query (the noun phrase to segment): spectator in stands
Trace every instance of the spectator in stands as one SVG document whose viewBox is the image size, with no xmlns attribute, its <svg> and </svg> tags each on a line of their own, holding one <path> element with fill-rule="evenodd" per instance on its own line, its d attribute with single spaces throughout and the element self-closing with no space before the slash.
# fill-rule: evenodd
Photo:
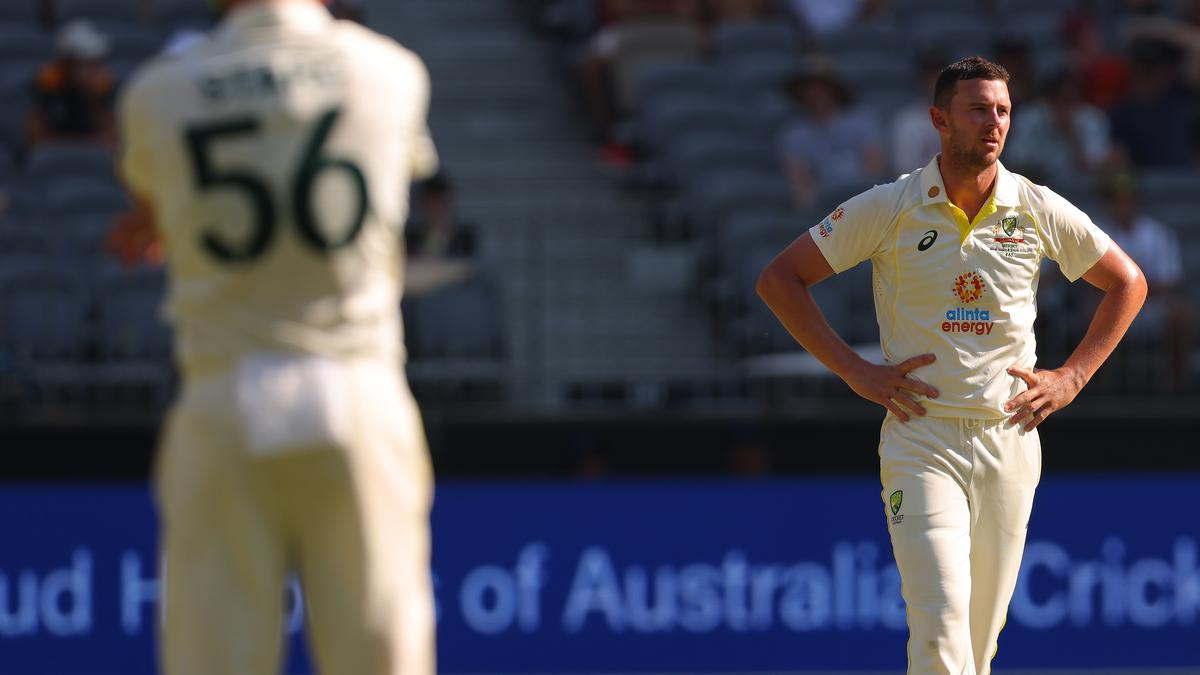
<svg viewBox="0 0 1200 675">
<path fill-rule="evenodd" d="M 788 0 L 787 3 L 796 19 L 810 34 L 819 35 L 837 32 L 857 22 L 864 22 L 873 20 L 884 14 L 888 4 L 887 0 L 841 0 L 834 2 L 827 0 Z"/>
<path fill-rule="evenodd" d="M 1163 44 L 1142 42 L 1134 45 L 1133 74 L 1127 94 L 1110 112 L 1113 136 L 1123 161 L 1140 168 L 1185 168 L 1193 166 L 1197 144 L 1197 96 L 1182 86 L 1178 77 L 1177 52 Z"/>
<path fill-rule="evenodd" d="M 1086 11 L 1079 10 L 1068 13 L 1062 28 L 1062 39 L 1067 48 L 1067 69 L 1080 83 L 1083 101 L 1102 109 L 1108 109 L 1118 102 L 1126 91 L 1130 74 L 1130 66 L 1126 59 L 1106 51 L 1102 34 L 1095 20 Z"/>
<path fill-rule="evenodd" d="M 1158 15 L 1133 18 L 1125 24 L 1124 37 L 1129 41 L 1146 40 L 1155 41 L 1171 45 L 1180 51 L 1183 57 L 1183 73 L 1186 81 L 1191 88 L 1200 90 L 1200 0 L 1191 0 L 1184 15 L 1179 18 Z"/>
<path fill-rule="evenodd" d="M 657 59 L 699 57 L 703 42 L 700 21 L 703 8 L 699 0 L 601 0 L 598 5 L 598 28 L 579 67 L 579 82 L 598 138 L 603 145 L 602 157 L 614 163 L 628 163 L 632 158 L 632 151 L 612 133 L 616 122 L 635 105 L 633 94 L 636 69 L 641 62 Z"/>
<path fill-rule="evenodd" d="M 406 288 L 406 295 L 422 295 L 474 276 L 475 270 L 473 261 L 476 251 L 475 227 L 458 220 L 454 214 L 453 187 L 446 175 L 440 173 L 420 184 L 416 207 L 405 232 L 406 249 L 408 257 Z"/>
<path fill-rule="evenodd" d="M 918 55 L 917 61 L 921 84 L 920 95 L 897 112 L 892 121 L 892 165 L 895 173 L 904 174 L 926 165 L 940 150 L 940 138 L 932 123 L 929 110 L 937 77 L 947 61 L 943 54 L 927 51 Z"/>
<path fill-rule="evenodd" d="M 846 84 L 827 66 L 819 65 L 810 71 L 797 76 L 790 85 L 790 92 L 801 113 L 786 125 L 779 139 L 778 149 L 797 204 L 803 208 L 816 204 L 819 190 L 825 184 L 841 184 L 861 182 L 880 177 L 886 168 L 886 160 L 879 133 L 879 124 L 867 110 L 852 106 L 852 93 Z"/>
<path fill-rule="evenodd" d="M 26 145 L 31 147 L 44 142 L 58 140 L 78 140 L 109 144 L 115 142 L 114 103 L 116 78 L 104 62 L 109 50 L 109 39 L 87 20 L 75 20 L 60 29 L 56 38 L 57 56 L 40 68 L 34 82 L 34 99 L 27 120 Z"/>
<path fill-rule="evenodd" d="M 1080 173 L 1090 174 L 1099 171 L 1111 157 L 1109 121 L 1103 112 L 1082 100 L 1080 84 L 1069 71 L 1062 71 L 1050 77 L 1046 84 L 1043 97 L 1014 111 L 1013 131 L 1008 142 L 1007 157 L 1013 167 L 1039 182 L 1045 182 L 1049 177 Z"/>
<path fill-rule="evenodd" d="M 1176 387 L 1180 386 L 1186 371 L 1187 346 L 1190 329 L 1189 313 L 1182 287 L 1184 278 L 1181 251 L 1178 236 L 1169 227 L 1141 211 L 1135 177 L 1129 173 L 1118 173 L 1106 177 L 1102 185 L 1106 204 L 1106 215 L 1101 221 L 1102 227 L 1121 248 L 1141 267 L 1148 283 L 1148 295 L 1142 310 L 1130 327 L 1128 335 L 1135 344 L 1140 342 L 1144 346 L 1166 346 L 1170 348 L 1172 376 Z"/>
</svg>

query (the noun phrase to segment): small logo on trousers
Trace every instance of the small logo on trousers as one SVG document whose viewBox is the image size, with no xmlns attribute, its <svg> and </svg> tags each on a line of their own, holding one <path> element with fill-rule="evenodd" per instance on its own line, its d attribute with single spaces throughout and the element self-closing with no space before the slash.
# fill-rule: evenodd
<svg viewBox="0 0 1200 675">
<path fill-rule="evenodd" d="M 901 508 L 903 499 L 903 490 L 897 490 L 890 495 L 889 501 L 891 510 L 893 515 L 892 520 L 892 524 L 900 524 L 903 520 L 903 516 L 898 513 Z"/>
</svg>

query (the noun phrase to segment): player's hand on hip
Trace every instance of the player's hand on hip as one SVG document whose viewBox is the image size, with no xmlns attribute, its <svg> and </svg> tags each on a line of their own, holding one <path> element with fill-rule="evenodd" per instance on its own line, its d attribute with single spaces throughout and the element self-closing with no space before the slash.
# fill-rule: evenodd
<svg viewBox="0 0 1200 675">
<path fill-rule="evenodd" d="M 1044 370 L 1030 370 L 1013 365 L 1006 370 L 1009 374 L 1024 381 L 1027 386 L 1027 390 L 1009 400 L 1004 406 L 1004 411 L 1013 413 L 1008 422 L 1010 426 L 1024 424 L 1024 431 L 1031 431 L 1051 414 L 1065 407 L 1075 398 L 1082 386 L 1075 375 L 1066 369 Z"/>
<path fill-rule="evenodd" d="M 934 354 L 929 353 L 912 357 L 896 365 L 878 365 L 865 362 L 846 377 L 847 384 L 861 397 L 885 407 L 903 422 L 909 421 L 912 415 L 923 416 L 927 413 L 925 409 L 916 399 L 919 395 L 935 399 L 939 394 L 936 388 L 911 376 L 910 373 L 917 368 L 933 363 L 937 359 Z"/>
</svg>

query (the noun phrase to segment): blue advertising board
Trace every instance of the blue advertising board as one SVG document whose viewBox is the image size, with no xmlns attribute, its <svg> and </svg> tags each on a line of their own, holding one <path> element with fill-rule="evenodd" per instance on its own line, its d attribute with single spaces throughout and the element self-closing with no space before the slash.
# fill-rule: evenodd
<svg viewBox="0 0 1200 675">
<path fill-rule="evenodd" d="M 509 483 L 441 483 L 433 514 L 440 671 L 505 673 L 696 672 L 904 669 L 906 618 L 884 522 L 878 483 L 866 477 L 761 482 Z M 995 664 L 1005 668 L 1200 667 L 1200 521 L 1193 506 L 1200 492 L 1200 476 L 1057 478 L 1044 480 L 1037 496 L 1023 567 Z M 152 673 L 158 590 L 153 507 L 144 487 L 0 486 L 0 665 L 13 675 L 136 675 Z M 300 648 L 304 605 L 294 588 L 287 595 L 294 673 L 310 672 Z"/>
</svg>

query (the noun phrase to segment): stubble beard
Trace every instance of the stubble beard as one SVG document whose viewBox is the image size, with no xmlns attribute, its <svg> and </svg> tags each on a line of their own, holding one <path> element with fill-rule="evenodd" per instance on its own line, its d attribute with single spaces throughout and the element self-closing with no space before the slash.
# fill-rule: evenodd
<svg viewBox="0 0 1200 675">
<path fill-rule="evenodd" d="M 969 145 L 951 141 L 949 152 L 951 161 L 960 166 L 975 172 L 985 171 L 997 162 L 1003 149 L 1002 143 L 993 157 L 989 157 L 989 152 L 980 152 Z"/>
</svg>

